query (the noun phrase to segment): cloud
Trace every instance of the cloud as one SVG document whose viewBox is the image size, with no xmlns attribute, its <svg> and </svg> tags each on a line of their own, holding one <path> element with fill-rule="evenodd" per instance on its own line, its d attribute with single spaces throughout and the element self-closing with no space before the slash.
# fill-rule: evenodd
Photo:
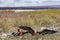
<svg viewBox="0 0 60 40">
<path fill-rule="evenodd" d="M 60 0 L 51 0 L 54 1 L 60 1 Z"/>
<path fill-rule="evenodd" d="M 11 7 L 15 6 L 13 7 L 20 6 L 38 6 L 51 5 L 60 5 L 60 0 L 0 0 L 0 7 Z"/>
</svg>

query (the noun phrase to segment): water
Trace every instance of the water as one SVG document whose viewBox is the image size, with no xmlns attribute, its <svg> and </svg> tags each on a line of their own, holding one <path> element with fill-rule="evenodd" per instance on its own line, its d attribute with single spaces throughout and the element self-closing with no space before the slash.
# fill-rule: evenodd
<svg viewBox="0 0 60 40">
<path fill-rule="evenodd" d="M 36 10 L 45 9 L 47 8 L 37 7 L 0 7 L 0 10 L 17 10 L 15 9 L 22 10 Z"/>
</svg>

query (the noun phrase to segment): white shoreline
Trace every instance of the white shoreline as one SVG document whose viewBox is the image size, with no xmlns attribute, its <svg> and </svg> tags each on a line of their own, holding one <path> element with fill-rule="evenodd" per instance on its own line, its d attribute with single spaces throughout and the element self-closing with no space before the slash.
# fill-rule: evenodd
<svg viewBox="0 0 60 40">
<path fill-rule="evenodd" d="M 19 12 L 30 11 L 36 11 L 34 10 L 14 10 L 12 11 Z"/>
</svg>

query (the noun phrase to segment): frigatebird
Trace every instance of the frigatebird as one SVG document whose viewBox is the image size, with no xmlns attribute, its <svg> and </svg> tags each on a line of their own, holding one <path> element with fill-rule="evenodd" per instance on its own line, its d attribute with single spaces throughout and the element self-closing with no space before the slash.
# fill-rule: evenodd
<svg viewBox="0 0 60 40">
<path fill-rule="evenodd" d="M 41 30 L 40 32 L 36 31 L 35 31 L 30 27 L 24 26 L 20 26 L 18 30 L 20 29 L 25 30 L 27 30 L 27 33 L 29 33 L 33 35 L 36 34 L 34 35 L 39 34 L 45 35 L 48 34 L 53 34 L 59 32 L 55 30 L 45 29 Z"/>
<path fill-rule="evenodd" d="M 26 30 L 27 30 L 27 32 L 33 35 L 34 35 L 34 31 L 35 32 L 31 27 L 24 26 L 20 26 L 18 30 L 19 32 L 19 29 Z"/>
</svg>

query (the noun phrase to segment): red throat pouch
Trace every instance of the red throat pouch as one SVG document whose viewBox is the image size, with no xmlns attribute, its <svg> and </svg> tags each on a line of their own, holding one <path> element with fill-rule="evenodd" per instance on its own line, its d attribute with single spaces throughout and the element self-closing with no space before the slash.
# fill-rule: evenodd
<svg viewBox="0 0 60 40">
<path fill-rule="evenodd" d="M 23 34 L 23 30 L 21 29 L 18 31 L 20 32 L 20 36 L 24 35 Z"/>
<path fill-rule="evenodd" d="M 38 31 L 34 31 L 34 35 L 37 35 L 38 33 Z"/>
</svg>

